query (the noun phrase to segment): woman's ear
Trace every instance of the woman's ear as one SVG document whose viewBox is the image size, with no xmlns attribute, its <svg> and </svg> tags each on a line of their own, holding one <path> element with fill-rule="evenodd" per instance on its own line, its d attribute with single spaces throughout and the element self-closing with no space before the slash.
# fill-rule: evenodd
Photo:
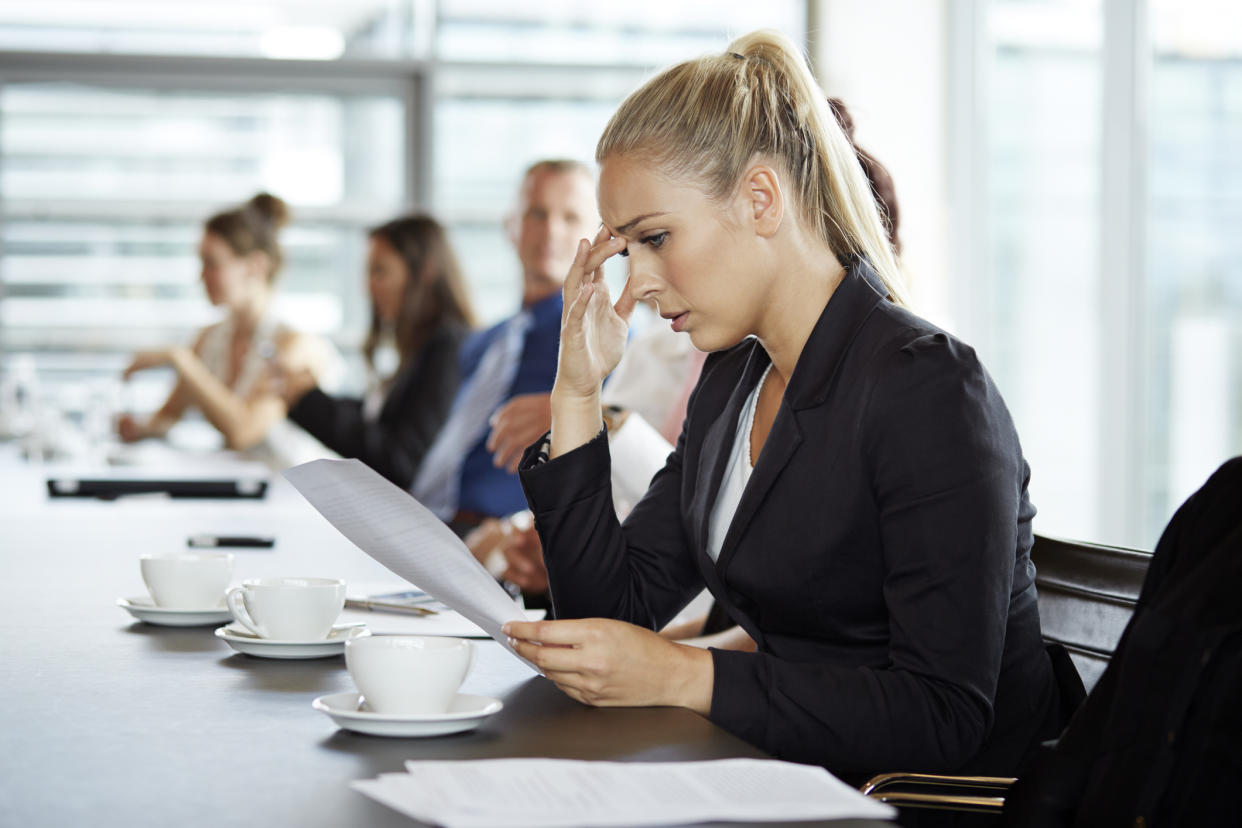
<svg viewBox="0 0 1242 828">
<path fill-rule="evenodd" d="M 267 253 L 261 250 L 255 250 L 245 255 L 245 259 L 248 271 L 250 276 L 259 278 L 265 283 L 269 280 L 272 264 L 272 259 Z"/>
<path fill-rule="evenodd" d="M 747 203 L 755 231 L 760 236 L 770 238 L 776 234 L 782 224 L 785 201 L 780 179 L 776 171 L 768 165 L 760 164 L 749 168 L 743 176 L 742 195 Z"/>
</svg>

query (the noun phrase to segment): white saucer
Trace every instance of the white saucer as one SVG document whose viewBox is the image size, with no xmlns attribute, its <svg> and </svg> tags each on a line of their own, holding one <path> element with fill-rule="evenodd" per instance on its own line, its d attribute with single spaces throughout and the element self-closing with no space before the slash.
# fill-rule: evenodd
<svg viewBox="0 0 1242 828">
<path fill-rule="evenodd" d="M 416 715 L 382 714 L 359 708 L 362 698 L 357 692 L 346 692 L 315 698 L 311 707 L 328 715 L 339 727 L 365 734 L 396 737 L 420 737 L 444 735 L 474 729 L 485 719 L 503 709 L 503 702 L 494 698 L 459 693 L 446 713 Z"/>
<path fill-rule="evenodd" d="M 236 651 L 252 656 L 279 659 L 313 659 L 343 655 L 346 640 L 351 637 L 370 635 L 370 630 L 355 624 L 334 626 L 327 638 L 308 641 L 286 641 L 259 638 L 238 625 L 230 624 L 215 630 L 215 636 L 223 640 Z"/>
<path fill-rule="evenodd" d="M 133 617 L 150 624 L 170 626 L 200 626 L 217 624 L 233 619 L 227 606 L 198 609 L 170 609 L 156 606 L 150 596 L 135 597 L 118 599 L 117 604 L 128 611 Z"/>
</svg>

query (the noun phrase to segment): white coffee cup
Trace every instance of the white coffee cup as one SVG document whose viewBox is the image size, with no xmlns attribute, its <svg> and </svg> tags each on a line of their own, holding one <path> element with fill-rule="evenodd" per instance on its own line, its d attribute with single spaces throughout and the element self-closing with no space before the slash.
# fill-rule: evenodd
<svg viewBox="0 0 1242 828">
<path fill-rule="evenodd" d="M 343 608 L 345 597 L 345 581 L 337 579 L 290 577 L 247 579 L 227 592 L 227 605 L 237 623 L 261 638 L 288 641 L 312 641 L 326 639 Z"/>
<path fill-rule="evenodd" d="M 407 635 L 374 635 L 346 640 L 345 646 L 346 666 L 365 702 L 367 709 L 373 712 L 398 715 L 419 715 L 443 713 L 448 710 L 474 660 L 474 648 L 469 640 L 457 638 Z"/>
<path fill-rule="evenodd" d="M 164 555 L 143 555 L 140 559 L 141 575 L 156 606 L 169 609 L 204 609 L 220 607 L 233 573 L 234 555 L 230 553 L 176 553 Z"/>
</svg>

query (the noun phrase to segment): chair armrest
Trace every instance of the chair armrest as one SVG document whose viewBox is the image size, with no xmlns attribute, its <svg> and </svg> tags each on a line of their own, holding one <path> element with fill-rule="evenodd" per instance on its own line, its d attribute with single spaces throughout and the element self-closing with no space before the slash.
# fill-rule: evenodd
<svg viewBox="0 0 1242 828">
<path fill-rule="evenodd" d="M 991 813 L 999 813 L 1004 807 L 1004 795 L 1016 780 L 1010 777 L 964 776 L 911 773 L 884 773 L 871 778 L 860 789 L 863 794 L 896 806 Z"/>
</svg>

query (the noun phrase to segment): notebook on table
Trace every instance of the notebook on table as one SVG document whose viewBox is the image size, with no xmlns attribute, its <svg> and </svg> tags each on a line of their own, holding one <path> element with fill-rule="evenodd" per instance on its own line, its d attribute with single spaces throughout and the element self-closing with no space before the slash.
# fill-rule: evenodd
<svg viewBox="0 0 1242 828">
<path fill-rule="evenodd" d="M 265 497 L 269 483 L 265 478 L 248 476 L 236 477 L 150 477 L 122 476 L 118 477 L 65 475 L 49 477 L 46 482 L 49 496 L 55 498 L 67 497 L 94 498 L 110 500 L 130 495 L 164 494 L 174 498 L 245 498 L 256 499 Z"/>
</svg>

